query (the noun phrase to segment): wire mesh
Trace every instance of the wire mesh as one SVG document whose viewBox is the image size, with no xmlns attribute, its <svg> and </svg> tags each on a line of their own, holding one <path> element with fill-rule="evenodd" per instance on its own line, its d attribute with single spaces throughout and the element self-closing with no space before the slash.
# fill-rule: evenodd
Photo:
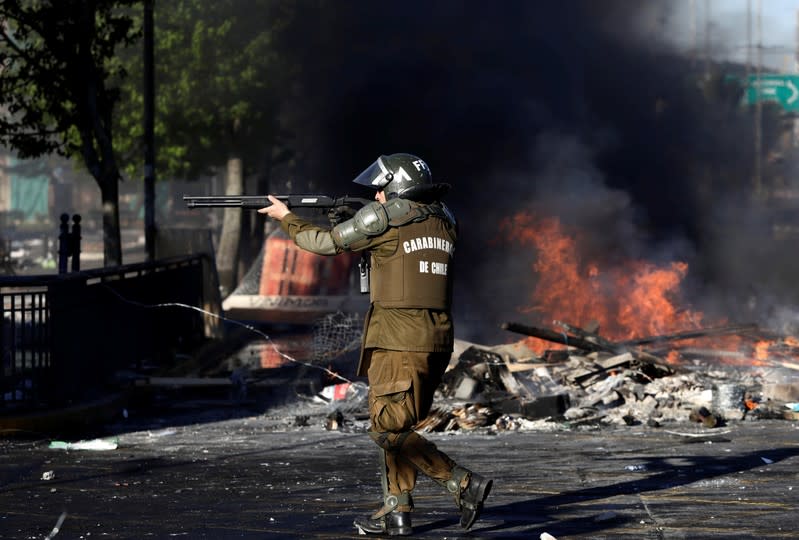
<svg viewBox="0 0 799 540">
<path fill-rule="evenodd" d="M 348 313 L 337 311 L 323 316 L 316 320 L 313 327 L 312 349 L 314 361 L 319 362 L 327 361 L 359 348 L 362 335 L 362 315 L 355 313 Z"/>
</svg>

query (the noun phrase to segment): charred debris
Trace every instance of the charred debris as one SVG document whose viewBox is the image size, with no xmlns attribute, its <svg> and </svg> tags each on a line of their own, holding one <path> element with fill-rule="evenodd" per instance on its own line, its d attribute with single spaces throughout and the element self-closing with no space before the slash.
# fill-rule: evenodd
<svg viewBox="0 0 799 540">
<path fill-rule="evenodd" d="M 799 418 L 795 401 L 799 401 L 799 366 L 790 360 L 793 353 L 799 353 L 799 342 L 771 335 L 754 325 L 731 325 L 615 342 L 601 337 L 597 325 L 582 328 L 560 321 L 553 321 L 554 330 L 509 322 L 502 324 L 504 330 L 529 337 L 512 344 L 490 347 L 460 342 L 439 390 L 442 398 L 418 428 L 427 431 L 470 429 L 486 426 L 501 430 L 522 429 L 537 421 L 556 421 L 574 426 L 611 424 L 660 426 L 677 422 L 691 422 L 710 428 L 722 426 L 731 421 L 760 418 Z M 530 348 L 530 338 L 561 345 L 538 354 Z M 718 348 L 719 339 L 732 338 L 738 349 L 732 351 Z M 762 354 L 768 343 L 767 358 L 757 359 L 755 353 Z M 709 340 L 713 346 L 699 347 L 703 340 Z"/>
<path fill-rule="evenodd" d="M 558 427 L 593 428 L 605 425 L 646 425 L 652 428 L 688 422 L 700 429 L 722 427 L 731 422 L 761 418 L 799 420 L 799 339 L 773 334 L 754 325 L 728 325 L 614 342 L 600 335 L 597 323 L 581 327 L 554 320 L 550 329 L 509 322 L 500 326 L 519 340 L 490 347 L 458 339 L 429 416 L 416 426 L 423 432 L 485 429 L 504 431 Z M 195 376 L 148 378 L 142 386 L 179 389 L 184 399 L 191 390 L 193 402 L 204 407 L 225 402 L 229 405 L 251 402 L 256 395 L 282 396 L 279 405 L 265 414 L 286 416 L 278 424 L 299 427 L 322 423 L 329 430 L 353 430 L 368 423 L 366 382 L 322 376 L 305 362 L 268 369 L 229 364 L 228 376 L 219 370 L 213 378 Z M 326 363 L 328 372 L 347 373 L 358 355 L 351 352 L 343 362 Z M 268 351 L 276 345 L 264 344 Z"/>
</svg>

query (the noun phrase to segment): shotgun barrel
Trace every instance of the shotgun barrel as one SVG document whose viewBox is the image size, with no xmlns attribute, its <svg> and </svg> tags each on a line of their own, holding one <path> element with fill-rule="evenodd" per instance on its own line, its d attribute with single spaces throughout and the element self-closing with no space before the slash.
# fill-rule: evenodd
<svg viewBox="0 0 799 540">
<path fill-rule="evenodd" d="M 266 207 L 272 204 L 266 196 L 184 196 L 183 199 L 188 208 L 229 208 L 258 209 Z M 325 195 L 310 194 L 306 195 L 290 195 L 274 195 L 290 208 L 320 208 L 327 209 L 345 206 L 363 206 L 369 203 L 369 199 L 345 196 L 341 197 L 333 197 Z"/>
</svg>

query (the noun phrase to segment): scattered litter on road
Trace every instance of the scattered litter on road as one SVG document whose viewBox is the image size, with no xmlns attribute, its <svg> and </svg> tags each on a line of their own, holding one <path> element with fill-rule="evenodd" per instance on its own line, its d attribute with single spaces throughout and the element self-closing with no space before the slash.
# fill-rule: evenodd
<svg viewBox="0 0 799 540">
<path fill-rule="evenodd" d="M 80 441 L 72 443 L 61 441 L 52 441 L 48 447 L 52 449 L 77 450 L 94 450 L 98 451 L 113 450 L 118 449 L 118 441 L 115 439 L 110 440 L 102 439 L 96 439 L 88 441 Z"/>
<path fill-rule="evenodd" d="M 680 432 L 668 430 L 664 430 L 663 432 L 683 437 L 696 438 L 707 437 L 709 433 L 694 433 Z M 716 436 L 731 433 L 732 430 L 716 431 L 714 430 L 712 434 Z"/>
<path fill-rule="evenodd" d="M 335 406 L 341 403 L 346 403 L 355 405 L 359 405 L 366 397 L 368 393 L 368 386 L 362 382 L 356 382 L 352 383 L 343 383 L 326 386 L 316 395 L 323 401 Z"/>
<path fill-rule="evenodd" d="M 50 540 L 56 536 L 59 532 L 62 525 L 64 521 L 67 516 L 67 512 L 62 512 L 59 517 L 54 527 L 51 531 L 45 538 L 45 540 Z"/>
<path fill-rule="evenodd" d="M 162 429 L 164 430 L 152 431 L 147 432 L 148 437 L 155 438 L 168 436 L 176 434 L 178 432 L 174 429 Z"/>
</svg>

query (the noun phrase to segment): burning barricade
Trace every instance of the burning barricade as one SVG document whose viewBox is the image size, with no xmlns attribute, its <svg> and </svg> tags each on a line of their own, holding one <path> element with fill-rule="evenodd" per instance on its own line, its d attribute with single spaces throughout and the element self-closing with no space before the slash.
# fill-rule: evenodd
<svg viewBox="0 0 799 540">
<path fill-rule="evenodd" d="M 799 373 L 791 362 L 759 360 L 761 366 L 708 363 L 711 349 L 676 346 L 679 341 L 695 345 L 703 338 L 735 337 L 737 342 L 744 338 L 753 342 L 752 350 L 755 355 L 764 335 L 755 325 L 729 325 L 619 342 L 605 340 L 598 333 L 555 321 L 558 331 L 512 323 L 502 324 L 503 329 L 563 346 L 538 352 L 525 340 L 510 344 L 490 347 L 459 341 L 439 390 L 439 397 L 429 417 L 417 426 L 421 431 L 441 431 L 487 427 L 499 430 L 522 429 L 530 423 L 551 421 L 573 426 L 612 424 L 657 426 L 678 422 L 692 422 L 705 428 L 712 428 L 753 417 L 796 418 L 792 391 L 799 392 L 799 384 L 772 383 L 786 378 L 785 373 Z M 718 357 L 724 359 L 730 351 L 718 350 Z M 776 349 L 785 349 L 785 339 Z"/>
<path fill-rule="evenodd" d="M 514 272 L 509 273 L 521 281 L 498 280 L 519 314 L 534 314 L 537 321 L 549 321 L 546 328 L 511 322 L 500 325 L 505 330 L 523 339 L 509 344 L 486 346 L 459 340 L 430 415 L 416 427 L 426 432 L 485 427 L 504 430 L 522 429 L 531 422 L 559 422 L 568 426 L 613 424 L 658 426 L 671 422 L 692 422 L 700 428 L 712 428 L 750 417 L 795 418 L 799 413 L 799 339 L 766 330 L 754 324 L 738 325 L 718 317 L 710 324 L 703 312 L 687 303 L 680 286 L 688 274 L 688 263 L 656 257 L 657 264 L 637 258 L 643 250 L 627 249 L 620 243 L 605 243 L 602 229 L 577 230 L 555 218 L 520 212 L 502 221 L 499 233 L 513 245 Z M 335 351 L 357 348 L 360 327 L 347 320 L 323 326 L 323 337 L 336 336 L 345 327 L 344 339 L 315 339 L 314 362 L 327 361 Z M 748 303 L 738 309 L 736 318 L 772 321 L 753 312 Z M 332 411 L 348 405 L 353 411 L 362 405 L 333 401 L 326 404 Z M 528 301 L 518 293 L 529 285 L 532 289 Z M 521 270 L 529 262 L 529 273 Z"/>
<path fill-rule="evenodd" d="M 501 222 L 502 241 L 513 242 L 514 253 L 529 253 L 532 290 L 528 302 L 517 311 L 535 314 L 536 320 L 551 321 L 551 329 L 510 322 L 500 325 L 504 330 L 525 336 L 519 343 L 490 347 L 460 341 L 439 391 L 441 398 L 431 416 L 418 427 L 425 430 L 466 429 L 480 425 L 512 430 L 528 421 L 553 420 L 571 425 L 628 424 L 660 425 L 670 422 L 693 422 L 702 427 L 716 427 L 730 421 L 761 416 L 794 417 L 792 393 L 799 385 L 799 340 L 774 334 L 753 325 L 737 325 L 721 319 L 708 326 L 704 313 L 683 302 L 680 285 L 688 273 L 688 263 L 677 261 L 655 263 L 626 256 L 619 245 L 600 250 L 602 236 L 564 224 L 558 219 L 521 211 Z M 582 327 L 562 321 L 581 321 Z M 788 385 L 777 394 L 777 384 Z"/>
</svg>

